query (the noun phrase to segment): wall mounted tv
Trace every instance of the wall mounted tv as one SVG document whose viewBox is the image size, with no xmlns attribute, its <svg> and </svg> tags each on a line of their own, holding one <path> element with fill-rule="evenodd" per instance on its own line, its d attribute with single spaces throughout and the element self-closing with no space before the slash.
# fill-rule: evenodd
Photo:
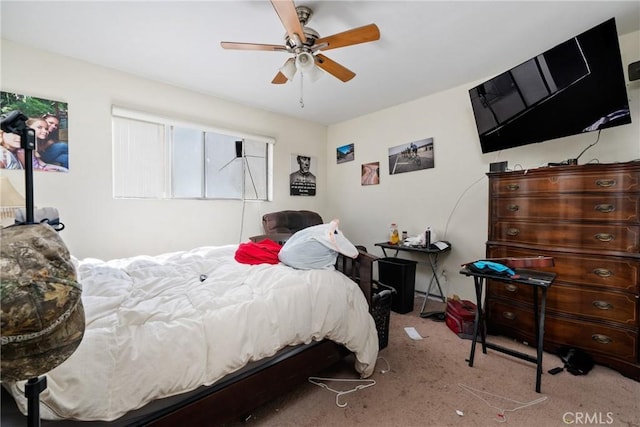
<svg viewBox="0 0 640 427">
<path fill-rule="evenodd" d="M 469 90 L 472 107 L 483 153 L 491 152 L 630 123 L 631 120 L 615 20 L 612 18 L 597 26 Z"/>
</svg>

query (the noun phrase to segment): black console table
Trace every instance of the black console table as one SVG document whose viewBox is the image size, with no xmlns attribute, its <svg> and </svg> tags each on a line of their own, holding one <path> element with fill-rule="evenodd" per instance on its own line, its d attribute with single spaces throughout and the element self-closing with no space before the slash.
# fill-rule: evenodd
<svg viewBox="0 0 640 427">
<path fill-rule="evenodd" d="M 515 269 L 516 274 L 515 278 L 497 275 L 474 272 L 465 267 L 459 273 L 468 276 L 473 276 L 474 280 L 477 306 L 471 349 L 468 366 L 473 367 L 476 343 L 480 332 L 483 353 L 487 353 L 486 349 L 489 348 L 532 363 L 537 365 L 535 390 L 540 394 L 542 366 L 544 329 L 547 290 L 557 275 L 553 273 L 522 269 Z M 531 286 L 533 291 L 534 315 L 536 328 L 536 343 L 537 357 L 533 357 L 527 354 L 491 343 L 486 342 L 486 324 L 482 308 L 482 302 L 483 283 L 485 279 L 497 280 L 507 283 L 517 283 Z M 538 310 L 538 289 L 541 289 L 540 310 Z"/>
<path fill-rule="evenodd" d="M 430 296 L 436 297 L 446 304 L 446 298 L 442 290 L 437 274 L 438 259 L 439 255 L 451 251 L 451 243 L 442 240 L 442 247 L 438 247 L 435 243 L 427 247 L 413 246 L 398 244 L 391 244 L 387 242 L 377 243 L 374 245 L 381 247 L 385 257 L 387 257 L 386 249 L 395 250 L 394 257 L 397 257 L 399 251 L 415 252 L 416 253 L 425 254 L 432 274 L 420 312 L 420 317 L 430 317 L 436 315 L 440 315 L 444 316 L 444 310 L 440 310 L 431 312 L 425 312 L 427 301 Z M 431 294 L 434 281 L 437 286 L 439 294 Z"/>
</svg>

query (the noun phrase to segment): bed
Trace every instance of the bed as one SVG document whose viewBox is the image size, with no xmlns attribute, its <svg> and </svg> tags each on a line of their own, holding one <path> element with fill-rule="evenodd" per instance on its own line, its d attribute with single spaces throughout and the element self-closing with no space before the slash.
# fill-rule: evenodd
<svg viewBox="0 0 640 427">
<path fill-rule="evenodd" d="M 376 324 L 371 316 L 372 268 L 377 258 L 361 250 L 356 259 L 339 256 L 335 270 L 296 270 L 281 264 L 246 265 L 233 260 L 238 244 L 216 247 L 205 247 L 151 257 L 143 256 L 107 261 L 91 259 L 75 260 L 79 281 L 83 286 L 82 298 L 86 315 L 86 327 L 83 341 L 70 358 L 47 374 L 48 387 L 40 396 L 42 425 L 65 426 L 90 421 L 89 425 L 215 425 L 239 419 L 257 407 L 350 354 L 356 370 L 362 377 L 370 377 L 375 367 L 379 345 Z M 265 235 L 251 239 L 256 242 L 268 236 L 283 242 L 291 233 L 321 220 L 317 214 L 297 211 L 286 211 L 264 215 L 263 220 Z M 2 384 L 11 394 L 23 414 L 27 409 L 22 382 Z M 8 409 L 3 391 L 2 425 L 24 425 L 26 417 Z M 291 229 L 275 231 L 270 222 L 274 217 L 293 225 Z"/>
</svg>

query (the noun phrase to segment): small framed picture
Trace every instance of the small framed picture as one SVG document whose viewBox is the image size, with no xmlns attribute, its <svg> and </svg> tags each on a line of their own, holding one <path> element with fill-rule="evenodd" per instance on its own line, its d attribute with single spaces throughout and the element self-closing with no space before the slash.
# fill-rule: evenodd
<svg viewBox="0 0 640 427">
<path fill-rule="evenodd" d="M 338 164 L 347 162 L 355 160 L 354 151 L 354 143 L 341 146 L 336 149 L 336 159 Z"/>
<path fill-rule="evenodd" d="M 380 181 L 379 169 L 380 163 L 378 162 L 370 162 L 372 163 L 361 164 L 361 185 L 378 185 Z"/>
</svg>

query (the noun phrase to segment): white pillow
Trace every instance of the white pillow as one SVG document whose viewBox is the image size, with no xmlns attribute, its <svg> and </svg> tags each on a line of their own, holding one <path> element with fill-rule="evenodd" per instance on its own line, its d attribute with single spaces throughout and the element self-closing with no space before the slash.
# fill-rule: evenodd
<svg viewBox="0 0 640 427">
<path fill-rule="evenodd" d="M 307 270 L 312 269 L 334 269 L 338 253 L 354 258 L 358 256 L 358 250 L 344 235 L 338 228 L 339 220 L 335 219 L 329 223 L 313 226 L 303 229 L 295 233 L 289 238 L 280 251 L 278 256 L 280 261 L 285 264 L 294 268 Z"/>
</svg>

